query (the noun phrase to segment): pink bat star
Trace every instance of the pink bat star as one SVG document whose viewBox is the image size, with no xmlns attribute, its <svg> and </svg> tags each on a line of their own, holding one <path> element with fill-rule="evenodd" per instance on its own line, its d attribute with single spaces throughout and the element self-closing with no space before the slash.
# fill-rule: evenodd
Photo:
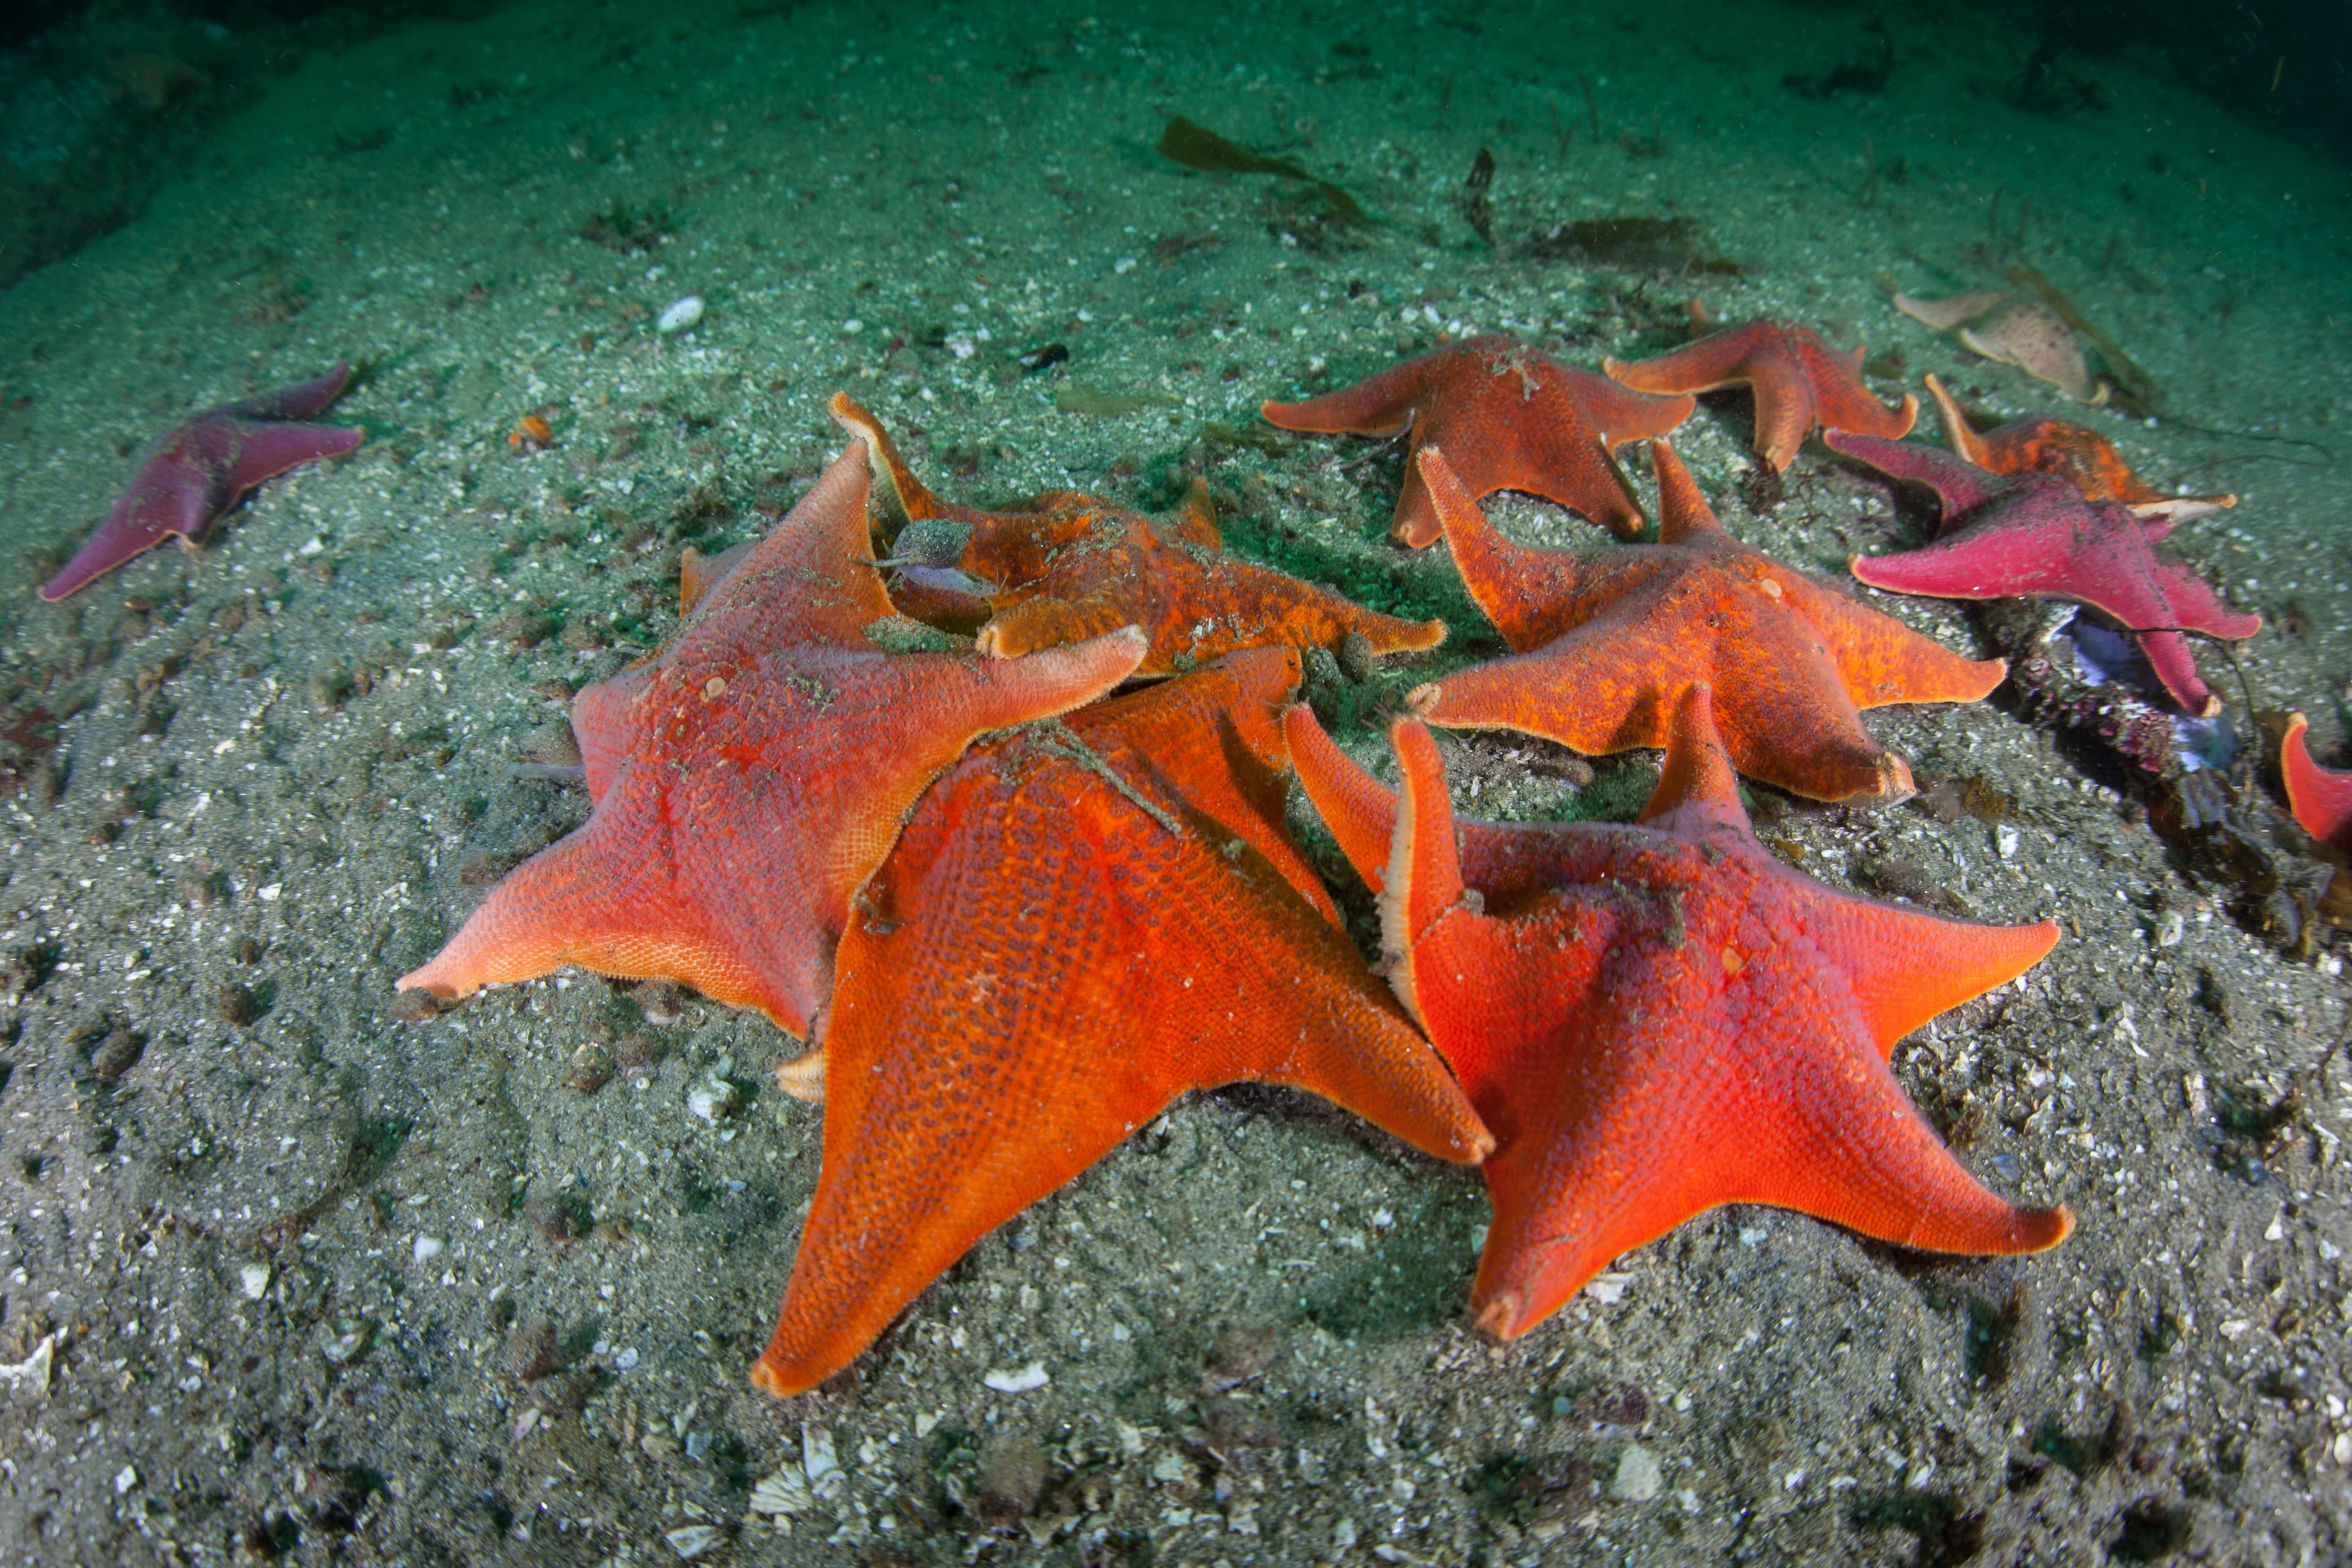
<svg viewBox="0 0 2352 1568">
<path fill-rule="evenodd" d="M 2139 515 L 2124 504 L 2089 501 L 2069 479 L 2038 472 L 2001 478 L 1933 447 L 1832 431 L 1825 443 L 1896 479 L 1918 483 L 1936 491 L 1948 531 L 1924 549 L 1850 562 L 1858 580 L 1892 592 L 1958 599 L 2049 595 L 2093 605 L 2134 634 L 2157 677 L 2187 711 L 2203 717 L 2218 710 L 2219 701 L 2198 675 L 2182 631 L 2198 631 L 2229 641 L 2251 636 L 2262 626 L 2260 616 L 2233 611 L 2184 562 L 2155 547 L 2175 524 L 2172 518 Z"/>
<path fill-rule="evenodd" d="M 191 548 L 216 518 L 259 483 L 304 462 L 350 452 L 365 439 L 364 430 L 305 423 L 335 401 L 350 378 L 349 366 L 340 360 L 328 374 L 282 391 L 203 410 L 173 427 L 153 448 L 107 518 L 62 571 L 38 590 L 42 600 L 60 601 L 106 573 L 175 535 Z"/>
</svg>

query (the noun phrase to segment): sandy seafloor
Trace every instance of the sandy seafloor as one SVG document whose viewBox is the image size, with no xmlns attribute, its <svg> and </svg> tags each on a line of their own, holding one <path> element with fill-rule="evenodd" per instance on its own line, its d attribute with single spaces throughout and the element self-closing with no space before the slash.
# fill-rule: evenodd
<svg viewBox="0 0 2352 1568">
<path fill-rule="evenodd" d="M 2193 424 L 2343 444 L 2352 305 L 2347 176 L 2128 67 L 2091 67 L 2113 106 L 2052 120 L 2000 102 L 2026 43 L 1964 17 L 1899 21 L 1888 92 L 1808 101 L 1780 82 L 1867 53 L 1864 12 L 1823 5 L 1153 8 L 1116 16 L 1052 1 L 1018 7 L 532 5 L 311 58 L 230 120 L 195 171 L 129 226 L 0 295 L 0 656 L 11 712 L 65 714 L 7 803 L 0 907 L 0 1360 L 52 1359 L 0 1387 L 0 1551 L 10 1563 L 2342 1563 L 2352 1557 L 2347 1289 L 2345 994 L 2333 956 L 2286 955 L 2242 929 L 2090 762 L 2003 708 L 1879 710 L 1869 722 L 1922 776 L 2012 803 L 2004 817 L 1760 799 L 1777 852 L 1841 887 L 1907 867 L 1987 920 L 2059 919 L 2066 939 L 2027 979 L 1924 1030 L 1895 1055 L 1901 1079 L 1979 1173 L 2021 1201 L 2073 1205 L 2080 1229 L 2043 1258 L 1931 1260 L 1779 1212 L 1723 1210 L 1622 1259 L 1608 1289 L 1507 1346 L 1460 1319 L 1486 1204 L 1477 1182 L 1280 1095 L 1197 1098 L 975 1251 L 836 1385 L 784 1404 L 750 1389 L 816 1170 L 821 1112 L 767 1090 L 715 1125 L 687 1097 L 721 1066 L 751 1089 L 789 1044 L 762 1020 L 572 976 L 488 994 L 423 1025 L 395 1019 L 392 979 L 433 952 L 497 873 L 583 816 L 583 796 L 509 766 L 543 752 L 572 687 L 612 672 L 673 626 L 678 550 L 751 537 L 839 447 L 822 405 L 839 387 L 875 405 L 940 489 L 983 500 L 1074 485 L 1157 506 L 1201 470 L 1224 503 L 1229 543 L 1456 629 L 1440 656 L 1393 664 L 1362 710 L 1495 645 L 1439 552 L 1407 560 L 1385 542 L 1398 455 L 1353 439 L 1223 440 L 1265 397 L 1341 384 L 1452 332 L 1511 330 L 1583 364 L 1679 342 L 1685 299 L 1868 338 L 1890 394 L 1935 369 L 1991 414 L 2061 406 L 2049 392 L 1894 314 L 1882 291 L 1974 286 L 1998 231 L 2126 343 Z M 2239 510 L 2183 527 L 2179 547 L 2270 625 L 2210 677 L 2234 706 L 2308 710 L 2324 757 L 2343 742 L 2352 492 L 2326 455 L 2085 414 L 2158 482 L 2240 490 Z M 340 411 L 373 436 L 355 456 L 274 482 L 195 554 L 159 553 L 59 607 L 31 593 L 128 479 L 137 447 L 186 410 L 311 376 L 341 355 L 373 367 Z M 1916 538 L 1920 520 L 1811 447 L 1768 516 L 1741 505 L 1748 404 L 1711 398 L 1678 440 L 1738 535 L 1815 571 Z M 1689 215 L 1747 271 L 1692 277 L 1498 256 L 1459 219 L 1453 194 L 1485 145 L 1504 240 L 1579 216 Z M 1269 183 L 1184 173 L 1150 150 L 1173 111 L 1298 158 L 1357 193 L 1384 222 L 1334 235 Z M 1537 748 L 1448 742 L 1465 811 L 1555 816 L 1578 805 Z M 578 237 L 614 202 L 667 217 L 650 254 Z M 817 1458 L 815 1497 L 794 1517 L 753 1514 L 753 1485 Z M 1497 512 L 1522 537 L 1597 544 L 1598 531 L 1531 500 Z M 1874 599 L 1958 647 L 1979 635 L 1957 607 Z M 646 1068 L 582 1093 L 574 1052 L 600 1044 Z M 1123 416 L 1056 412 L 1073 388 L 1153 399 Z M 691 333 L 661 337 L 653 318 L 688 292 L 709 307 Z M 1603 765 L 1596 791 L 1638 801 L 1642 757 Z M 1028 378 L 1012 356 L 1055 341 L 1069 363 Z M 518 454 L 507 434 L 538 411 L 555 444 Z M 1050 1381 L 1006 1394 L 982 1380 L 1036 1362 Z"/>
</svg>

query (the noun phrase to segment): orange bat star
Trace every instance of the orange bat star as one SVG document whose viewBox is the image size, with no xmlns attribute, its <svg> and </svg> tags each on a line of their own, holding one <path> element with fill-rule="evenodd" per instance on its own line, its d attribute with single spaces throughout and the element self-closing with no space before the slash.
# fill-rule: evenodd
<svg viewBox="0 0 2352 1568">
<path fill-rule="evenodd" d="M 1651 446 L 1660 489 L 1661 542 L 1571 553 L 1519 545 L 1500 534 L 1451 475 L 1448 455 L 1428 449 L 1418 458 L 1465 585 L 1517 655 L 1416 688 L 1408 700 L 1420 718 L 1450 728 L 1505 728 L 1548 737 L 1591 754 L 1662 744 L 1680 694 L 1695 682 L 1717 689 L 1724 739 L 1740 773 L 1820 801 L 1910 793 L 1908 765 L 1882 749 L 1860 724 L 1857 709 L 1895 703 L 1979 700 L 2001 682 L 2003 661 L 1971 661 L 1777 563 L 1724 532 L 1673 448 L 1661 439 Z"/>
<path fill-rule="evenodd" d="M 1898 410 L 1878 404 L 1858 378 L 1864 356 L 1859 347 L 1850 355 L 1832 348 L 1810 329 L 1760 319 L 1721 331 L 1659 358 L 1633 363 L 1604 358 L 1603 370 L 1627 386 L 1646 393 L 1696 393 L 1741 383 L 1752 385 L 1756 405 L 1754 447 L 1776 470 L 1785 471 L 1814 426 L 1898 438 L 1910 430 L 1917 411 L 1916 398 L 1906 394 Z"/>
<path fill-rule="evenodd" d="M 1657 398 L 1634 395 L 1602 376 L 1577 370 L 1508 337 L 1481 335 L 1391 367 L 1355 386 L 1299 403 L 1265 402 L 1261 416 L 1287 430 L 1410 437 L 1404 485 L 1391 529 L 1392 539 L 1416 549 L 1438 538 L 1438 519 L 1412 458 L 1426 447 L 1439 446 L 1452 455 L 1458 478 L 1475 497 L 1509 489 L 1549 499 L 1627 538 L 1640 534 L 1646 521 L 1609 456 L 1618 445 L 1665 435 L 1688 418 L 1696 404 L 1689 396 Z"/>
<path fill-rule="evenodd" d="M 887 657 L 864 629 L 895 613 L 869 552 L 866 452 L 854 443 L 769 537 L 701 592 L 698 614 L 658 657 L 578 693 L 572 712 L 593 810 L 584 826 L 510 872 L 435 958 L 397 983 L 447 998 L 572 965 L 619 977 L 673 977 L 729 1005 L 760 1008 L 782 1030 L 804 1036 L 826 992 L 835 944 L 854 892 L 884 859 L 914 801 L 979 732 L 1058 714 L 1106 693 L 1130 674 L 1145 650 L 1144 637 L 1132 627 L 1022 660 L 992 660 L 970 652 Z"/>
<path fill-rule="evenodd" d="M 1959 457 L 1995 474 L 2051 473 L 2070 479 L 2088 500 L 2120 502 L 2143 517 L 2166 517 L 2178 523 L 2237 505 L 2235 494 L 2168 497 L 2140 479 L 2106 438 L 2084 426 L 2045 416 L 2022 416 L 1979 434 L 1970 426 L 1960 405 L 1937 376 L 1929 374 L 1924 382 L 1937 407 L 1949 447 Z"/>
<path fill-rule="evenodd" d="M 2305 737 L 2308 724 L 2300 711 L 2290 713 L 2281 749 L 2280 767 L 2292 814 L 2298 824 L 2315 839 L 2337 850 L 2352 854 L 2352 771 L 2324 770 L 2312 758 Z"/>
<path fill-rule="evenodd" d="M 1720 1205 L 1748 1202 L 1793 1209 L 1910 1248 L 1963 1254 L 2017 1254 L 2054 1247 L 2073 1227 L 2066 1209 L 2021 1210 L 1975 1182 L 1909 1104 L 1886 1066 L 1895 1043 L 1937 1014 L 2015 977 L 2051 950 L 2055 924 L 1993 928 L 1952 921 L 1837 892 L 1778 863 L 1753 838 L 1701 683 L 1679 697 L 1664 773 L 1639 826 L 1454 825 L 1440 757 L 1426 728 L 1404 720 L 1392 731 L 1404 786 L 1394 799 L 1332 747 L 1310 745 L 1311 714 L 1288 717 L 1303 785 L 1365 878 L 1378 889 L 1391 984 L 1454 1068 L 1498 1143 L 1483 1168 L 1495 1212 L 1469 1306 L 1482 1329 L 1510 1340 L 1546 1320 L 1612 1259 Z"/>
<path fill-rule="evenodd" d="M 1342 934 L 1325 892 L 1281 831 L 1286 761 L 1278 715 L 1299 675 L 1296 653 L 1266 647 L 975 750 L 919 805 L 841 943 L 835 994 L 823 1030 L 828 1089 L 822 1170 L 773 1338 L 751 1373 L 754 1384 L 779 1395 L 809 1389 L 851 1363 L 911 1300 L 984 1235 L 1080 1173 L 1183 1092 L 1241 1080 L 1280 1081 L 1323 1095 L 1440 1159 L 1475 1163 L 1493 1143 L 1460 1089 Z"/>
<path fill-rule="evenodd" d="M 1165 676 L 1243 648 L 1276 643 L 1336 649 L 1351 633 L 1363 636 L 1379 654 L 1435 647 L 1446 634 L 1443 621 L 1413 622 L 1371 611 L 1297 578 L 1223 553 L 1205 485 L 1197 480 L 1185 506 L 1167 520 L 1154 520 L 1082 492 L 1046 492 L 1013 512 L 991 512 L 942 502 L 915 479 L 875 416 L 845 395 L 835 395 L 831 412 L 843 427 L 866 443 L 872 456 L 880 512 L 902 574 L 896 598 L 908 614 L 954 630 L 976 629 L 980 652 L 1007 658 L 1133 623 L 1146 630 L 1151 645 L 1138 674 Z"/>
</svg>

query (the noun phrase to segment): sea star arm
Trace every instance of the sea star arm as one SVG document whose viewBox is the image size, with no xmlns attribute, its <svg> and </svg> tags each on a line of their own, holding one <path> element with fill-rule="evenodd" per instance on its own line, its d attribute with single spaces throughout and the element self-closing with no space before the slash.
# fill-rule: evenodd
<svg viewBox="0 0 2352 1568">
<path fill-rule="evenodd" d="M 2165 552 L 2152 554 L 2152 569 L 2158 586 L 2170 605 L 2172 626 L 2232 641 L 2253 636 L 2263 625 L 2260 615 L 2234 610 L 2221 600 L 2214 587 L 2184 562 Z"/>
<path fill-rule="evenodd" d="M 1172 541 L 1215 552 L 1223 548 L 1222 535 L 1216 521 L 1216 511 L 1206 479 L 1197 475 L 1192 479 L 1183 500 L 1160 521 Z"/>
<path fill-rule="evenodd" d="M 1995 495 L 1994 477 L 1963 458 L 1922 445 L 1841 430 L 1825 432 L 1824 442 L 1832 450 L 1855 458 L 1897 480 L 1919 484 L 1935 491 L 1947 521 L 1984 504 Z"/>
<path fill-rule="evenodd" d="M 1895 620 L 1793 573 L 1775 574 L 1783 590 L 1822 637 L 1840 672 L 1848 697 L 1858 710 L 1898 703 L 1978 701 L 1992 692 L 2007 676 L 2005 660 L 1971 660 Z"/>
<path fill-rule="evenodd" d="M 1860 899 L 1834 896 L 1819 899 L 1812 908 L 1812 940 L 1845 972 L 1882 1059 L 1902 1039 L 1940 1014 L 2001 985 L 2033 966 L 2053 949 L 2060 934 L 2053 921 L 2012 927 L 1961 922 Z"/>
<path fill-rule="evenodd" d="M 913 521 L 939 518 L 960 518 L 967 515 L 963 510 L 941 501 L 914 477 L 893 439 L 873 414 L 845 393 L 836 392 L 827 405 L 832 418 L 861 446 L 871 470 L 870 504 L 885 537 L 895 538 L 899 530 Z"/>
<path fill-rule="evenodd" d="M 977 635 L 976 648 L 992 658 L 1011 658 L 1069 641 L 1092 637 L 1128 624 L 1132 618 L 1121 606 L 1098 595 L 1071 600 L 1043 595 L 1016 600 L 997 610 Z"/>
<path fill-rule="evenodd" d="M 230 501 L 264 481 L 301 464 L 350 452 L 364 442 L 366 432 L 362 428 L 287 424 L 274 425 L 237 424 L 224 432 L 223 489 Z"/>
<path fill-rule="evenodd" d="M 1750 379 L 1753 360 L 1778 337 L 1769 321 L 1756 321 L 1726 329 L 1654 359 L 1630 363 L 1604 357 L 1602 366 L 1608 375 L 1635 391 L 1655 395 L 1706 392 Z"/>
<path fill-rule="evenodd" d="M 255 422 L 306 421 L 313 418 L 341 396 L 351 376 L 348 363 L 339 360 L 327 373 L 310 381 L 222 406 L 217 412 Z"/>
<path fill-rule="evenodd" d="M 727 1005 L 758 1009 L 794 1034 L 803 1031 L 806 1002 L 791 978 L 766 972 L 707 921 L 672 875 L 667 827 L 648 795 L 588 825 L 515 868 L 495 886 L 461 929 L 428 963 L 400 978 L 398 990 L 417 989 L 445 1000 L 468 996 L 484 986 L 517 983 L 575 965 L 618 978 L 673 978 Z"/>
<path fill-rule="evenodd" d="M 1395 821 L 1395 795 L 1332 742 L 1306 705 L 1294 706 L 1284 715 L 1284 728 L 1300 786 L 1370 891 L 1382 891 Z M 1460 862 L 1464 879 L 1492 912 L 1511 907 L 1555 884 L 1559 874 L 1559 836 L 1577 830 L 1543 824 L 1466 823 L 1458 824 Z"/>
<path fill-rule="evenodd" d="M 1811 799 L 1836 802 L 1860 795 L 1902 797 L 1914 790 L 1912 775 L 1903 759 L 1885 751 L 1864 729 L 1831 650 L 1809 624 L 1771 605 L 1733 599 L 1717 609 L 1726 633 L 1715 644 L 1711 676 L 1716 692 L 1715 709 L 1725 746 L 1740 773 Z"/>
<path fill-rule="evenodd" d="M 1876 400 L 1859 377 L 1865 355 L 1859 346 L 1849 354 L 1832 348 L 1810 329 L 1797 328 L 1788 333 L 1796 357 L 1805 369 L 1814 420 L 1823 428 L 1893 439 L 1907 435 L 1916 422 L 1918 405 L 1916 396 L 1906 393 L 1899 405 L 1891 408 Z"/>
<path fill-rule="evenodd" d="M 2291 713 L 2282 742 L 2280 766 L 2290 808 L 2297 823 L 2312 837 L 2340 850 L 2352 847 L 2352 773 L 2323 769 L 2311 758 L 2306 741 L 2307 721 L 2301 712 Z"/>
<path fill-rule="evenodd" d="M 2186 711 L 2200 718 L 2210 718 L 2221 710 L 2220 700 L 2198 672 L 2192 652 L 2186 637 L 2170 630 L 2139 630 L 2133 635 L 2157 679 Z"/>
<path fill-rule="evenodd" d="M 1497 530 L 1461 483 L 1442 449 L 1432 445 L 1418 451 L 1413 463 L 1466 590 L 1516 653 L 1540 647 L 1574 625 L 1574 600 L 1586 575 L 1587 559 L 1572 552 L 1532 548 L 1511 541 Z"/>
<path fill-rule="evenodd" d="M 1261 416 L 1279 427 L 1300 432 L 1356 434 L 1386 438 L 1405 434 L 1413 426 L 1417 404 L 1427 389 L 1432 364 L 1444 353 L 1443 350 L 1397 364 L 1348 388 L 1292 404 L 1269 399 L 1261 404 Z"/>
<path fill-rule="evenodd" d="M 1718 1156 L 1716 1203 L 1748 1202 L 1794 1209 L 1876 1238 L 1919 1250 L 1964 1255 L 2009 1255 L 2043 1251 L 2065 1239 L 2074 1222 L 2067 1208 L 2021 1209 L 1984 1187 L 1960 1165 L 1906 1098 L 1885 1064 L 1866 1054 L 1829 1051 L 1786 1060 L 1787 1078 L 1768 1086 L 1772 1112 L 1757 1118 L 1758 1135 L 1748 1147 Z"/>
<path fill-rule="evenodd" d="M 210 476 L 193 464 L 173 462 L 161 453 L 147 463 L 130 489 L 115 502 L 107 518 L 56 575 L 41 586 L 38 596 L 49 602 L 64 599 L 116 567 L 175 536 L 185 543 L 202 532 L 225 503 L 216 499 L 217 487 Z"/>
<path fill-rule="evenodd" d="M 743 647 L 774 647 L 817 639 L 866 647 L 865 626 L 895 612 L 874 563 L 866 516 L 868 480 L 866 449 L 854 441 L 826 469 L 778 527 L 708 588 L 700 599 L 699 634 Z"/>
</svg>

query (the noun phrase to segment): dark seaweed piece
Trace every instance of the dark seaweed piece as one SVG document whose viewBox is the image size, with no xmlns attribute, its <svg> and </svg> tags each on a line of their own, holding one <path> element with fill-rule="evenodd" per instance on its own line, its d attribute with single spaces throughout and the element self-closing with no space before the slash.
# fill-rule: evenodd
<svg viewBox="0 0 2352 1568">
<path fill-rule="evenodd" d="M 2055 118 L 2084 111 L 2099 112 L 2110 108 L 2110 95 L 2101 84 L 2063 68 L 2059 63 L 2067 47 L 2062 42 L 2051 41 L 2035 47 L 2019 74 L 2002 86 L 2000 96 L 2005 102 L 2020 110 Z"/>
<path fill-rule="evenodd" d="M 1519 254 L 1528 259 L 1581 261 L 1631 271 L 1688 272 L 1738 276 L 1744 271 L 1740 264 L 1717 254 L 1704 225 L 1696 218 L 1627 216 L 1575 221 L 1555 226 L 1528 240 Z"/>
<path fill-rule="evenodd" d="M 1495 246 L 1489 190 L 1496 170 L 1496 162 L 1490 149 L 1481 146 L 1457 199 L 1457 205 L 1469 227 L 1489 247 Z"/>
<path fill-rule="evenodd" d="M 1024 374 L 1034 374 L 1069 360 L 1070 354 L 1066 345 L 1055 341 L 1019 354 L 1016 362 Z"/>
<path fill-rule="evenodd" d="M 1884 94 L 1895 62 L 1895 45 L 1882 19 L 1874 16 L 1863 26 L 1865 33 L 1874 38 L 1874 52 L 1862 59 L 1844 61 L 1819 76 L 1794 72 L 1783 78 L 1780 85 L 1804 98 L 1821 101 L 1848 93 L 1873 96 Z"/>
<path fill-rule="evenodd" d="M 1367 216 L 1352 196 L 1339 185 L 1319 178 L 1294 161 L 1259 155 L 1181 115 L 1171 118 L 1157 146 L 1158 153 L 1175 163 L 1203 172 L 1232 174 L 1262 174 L 1305 182 L 1318 192 L 1331 216 L 1347 223 L 1366 223 Z"/>
</svg>

